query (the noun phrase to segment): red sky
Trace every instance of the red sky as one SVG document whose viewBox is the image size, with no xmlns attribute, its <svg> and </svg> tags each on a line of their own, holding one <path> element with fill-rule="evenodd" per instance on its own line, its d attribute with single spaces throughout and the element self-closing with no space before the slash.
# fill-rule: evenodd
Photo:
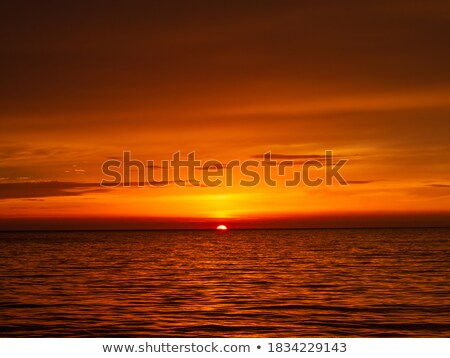
<svg viewBox="0 0 450 358">
<path fill-rule="evenodd" d="M 373 2 L 337 1 L 241 1 L 101 2 L 12 2 L 0 4 L 0 229 L 131 228 L 186 228 L 209 227 L 224 222 L 240 227 L 450 226 L 450 69 L 450 6 L 447 1 L 380 1 Z M 196 152 L 199 159 L 246 160 L 270 151 L 282 156 L 315 156 L 329 150 L 350 160 L 342 172 L 351 185 L 324 187 L 222 187 L 100 188 L 101 164 L 110 157 L 121 157 L 124 150 L 130 150 L 134 158 L 145 160 L 169 160 L 173 152 Z"/>
</svg>

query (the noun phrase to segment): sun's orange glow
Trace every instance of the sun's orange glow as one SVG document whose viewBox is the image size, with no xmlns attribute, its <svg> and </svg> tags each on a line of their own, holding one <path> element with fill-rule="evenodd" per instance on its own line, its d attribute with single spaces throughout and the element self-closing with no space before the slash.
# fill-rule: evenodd
<svg viewBox="0 0 450 358">
<path fill-rule="evenodd" d="M 217 225 L 217 230 L 224 231 L 226 231 L 228 228 L 224 225 L 219 225 L 218 227 Z"/>
</svg>

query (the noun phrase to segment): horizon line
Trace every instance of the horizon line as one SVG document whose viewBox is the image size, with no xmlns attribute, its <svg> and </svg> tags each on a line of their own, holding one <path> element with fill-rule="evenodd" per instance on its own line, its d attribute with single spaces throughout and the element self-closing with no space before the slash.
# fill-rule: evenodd
<svg viewBox="0 0 450 358">
<path fill-rule="evenodd" d="M 252 228 L 228 228 L 227 231 L 252 231 L 259 230 L 257 231 L 268 230 L 272 231 L 283 230 L 374 230 L 393 229 L 397 230 L 412 229 L 418 230 L 423 229 L 450 229 L 450 226 L 382 226 L 378 227 L 374 226 L 368 227 L 301 227 L 295 228 L 291 227 L 269 228 L 258 227 Z M 0 230 L 0 233 L 21 232 L 95 232 L 134 232 L 157 231 L 217 231 L 217 228 L 185 228 L 187 229 L 179 228 L 155 228 L 151 229 L 46 229 L 48 230 L 42 229 L 36 230 L 32 229 L 16 230 Z"/>
</svg>

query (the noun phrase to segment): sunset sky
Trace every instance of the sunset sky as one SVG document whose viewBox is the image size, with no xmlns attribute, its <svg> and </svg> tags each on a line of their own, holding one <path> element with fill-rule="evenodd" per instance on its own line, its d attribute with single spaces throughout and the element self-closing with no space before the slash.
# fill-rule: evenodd
<svg viewBox="0 0 450 358">
<path fill-rule="evenodd" d="M 97 1 L 49 2 L 26 1 L 2 2 L 0 6 L 0 229 L 74 229 L 207 228 L 223 222 L 231 227 L 349 227 L 372 226 L 450 226 L 450 5 L 448 1 L 258 1 Z M 296 159 L 323 155 L 326 149 L 349 161 L 342 171 L 350 185 L 287 188 L 262 185 L 254 187 L 188 187 L 100 188 L 102 162 L 110 158 L 120 158 L 126 149 L 135 159 L 160 161 L 169 159 L 178 150 L 184 155 L 194 150 L 200 160 L 215 159 L 222 162 L 260 158 L 265 151 Z"/>
</svg>

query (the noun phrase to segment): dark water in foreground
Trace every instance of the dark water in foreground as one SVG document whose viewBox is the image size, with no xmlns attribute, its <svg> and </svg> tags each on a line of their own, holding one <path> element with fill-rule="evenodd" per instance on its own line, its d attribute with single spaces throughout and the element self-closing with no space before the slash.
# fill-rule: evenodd
<svg viewBox="0 0 450 358">
<path fill-rule="evenodd" d="M 395 229 L 391 230 L 278 230 L 232 231 L 222 234 L 211 231 L 0 233 L 0 336 L 29 337 L 37 336 L 140 337 L 318 337 L 323 336 L 450 337 L 450 229 Z"/>
</svg>

